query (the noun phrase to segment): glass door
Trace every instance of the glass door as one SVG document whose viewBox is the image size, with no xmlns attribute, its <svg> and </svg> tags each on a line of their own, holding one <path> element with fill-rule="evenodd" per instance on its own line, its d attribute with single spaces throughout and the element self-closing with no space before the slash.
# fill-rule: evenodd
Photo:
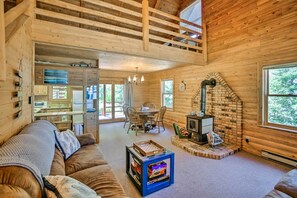
<svg viewBox="0 0 297 198">
<path fill-rule="evenodd" d="M 124 114 L 122 106 L 123 106 L 124 102 L 124 85 L 122 84 L 114 84 L 114 96 L 115 94 L 114 101 L 114 118 L 116 119 L 120 118 L 124 118 L 125 117 Z"/>
<path fill-rule="evenodd" d="M 99 84 L 99 121 L 102 122 L 107 122 L 120 121 L 124 118 L 124 114 L 122 108 L 124 100 L 124 85 L 122 84 L 111 83 L 109 84 Z"/>
</svg>

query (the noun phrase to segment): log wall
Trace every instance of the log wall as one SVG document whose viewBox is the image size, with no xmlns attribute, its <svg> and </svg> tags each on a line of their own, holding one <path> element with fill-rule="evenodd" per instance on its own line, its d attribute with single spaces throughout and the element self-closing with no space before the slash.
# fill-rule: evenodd
<svg viewBox="0 0 297 198">
<path fill-rule="evenodd" d="M 32 80 L 33 58 L 33 45 L 32 41 L 30 37 L 31 25 L 31 21 L 27 20 L 10 39 L 6 43 L 6 61 L 7 65 L 6 72 L 6 82 L 0 82 L 0 144 L 1 144 L 10 137 L 16 134 L 26 125 L 31 122 L 32 118 L 32 106 L 30 105 L 28 100 L 29 96 L 32 96 Z M 21 88 L 15 87 L 15 82 L 20 82 L 20 79 L 14 74 L 21 69 L 22 71 Z M 14 97 L 14 95 L 18 90 L 22 90 L 22 97 Z M 22 114 L 19 118 L 15 118 L 16 113 L 21 110 Z M 22 100 L 21 107 L 16 107 L 18 101 Z"/>
<path fill-rule="evenodd" d="M 236 1 L 228 0 L 204 0 L 205 20 L 208 28 L 208 63 L 205 67 L 190 66 L 178 68 L 151 74 L 149 86 L 151 101 L 160 104 L 160 79 L 173 78 L 175 83 L 174 112 L 167 111 L 165 115 L 167 123 L 177 122 L 184 125 L 186 120 L 185 115 L 192 111 L 198 111 L 191 108 L 191 98 L 195 92 L 199 87 L 202 80 L 208 73 L 217 72 L 224 78 L 227 83 L 235 93 L 243 102 L 243 140 L 250 137 L 250 143 L 243 142 L 243 149 L 254 154 L 260 155 L 262 150 L 268 150 L 288 157 L 297 159 L 297 133 L 293 133 L 265 128 L 259 126 L 258 118 L 259 96 L 259 85 L 261 66 L 265 65 L 282 63 L 297 62 L 297 23 L 296 19 L 297 15 L 297 2 L 294 0 L 280 1 L 274 0 L 251 0 L 247 1 L 241 0 Z M 187 85 L 187 90 L 181 93 L 178 89 L 178 84 L 184 81 Z"/>
</svg>

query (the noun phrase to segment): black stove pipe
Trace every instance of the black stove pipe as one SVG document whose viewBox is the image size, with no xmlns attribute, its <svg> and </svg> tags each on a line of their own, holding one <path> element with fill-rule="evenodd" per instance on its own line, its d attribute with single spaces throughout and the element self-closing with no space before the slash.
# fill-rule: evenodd
<svg viewBox="0 0 297 198">
<path fill-rule="evenodd" d="M 206 99 L 206 85 L 208 85 L 212 88 L 216 86 L 216 80 L 213 78 L 209 79 L 211 80 L 205 80 L 201 82 L 201 91 L 200 110 L 203 114 L 204 115 L 205 115 Z"/>
</svg>

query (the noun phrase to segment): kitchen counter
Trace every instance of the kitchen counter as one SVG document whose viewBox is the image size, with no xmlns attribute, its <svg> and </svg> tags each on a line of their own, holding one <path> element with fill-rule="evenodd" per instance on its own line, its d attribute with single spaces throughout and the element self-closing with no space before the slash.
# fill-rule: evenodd
<svg viewBox="0 0 297 198">
<path fill-rule="evenodd" d="M 56 110 L 63 109 L 71 109 L 71 107 L 46 107 L 44 108 L 39 108 L 42 110 L 55 110 L 58 109 Z"/>
<path fill-rule="evenodd" d="M 35 112 L 34 117 L 46 117 L 57 116 L 72 115 L 82 115 L 85 113 L 82 111 L 69 111 L 65 112 L 56 112 L 40 113 L 36 113 Z"/>
</svg>

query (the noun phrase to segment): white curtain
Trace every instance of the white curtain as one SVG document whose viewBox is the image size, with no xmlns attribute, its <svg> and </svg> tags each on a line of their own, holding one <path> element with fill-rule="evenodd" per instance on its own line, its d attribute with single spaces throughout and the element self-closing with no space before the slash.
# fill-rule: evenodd
<svg viewBox="0 0 297 198">
<path fill-rule="evenodd" d="M 123 102 L 131 107 L 133 106 L 133 85 L 131 83 L 130 84 L 126 78 L 125 82 L 124 91 L 124 99 L 125 101 Z"/>
</svg>

